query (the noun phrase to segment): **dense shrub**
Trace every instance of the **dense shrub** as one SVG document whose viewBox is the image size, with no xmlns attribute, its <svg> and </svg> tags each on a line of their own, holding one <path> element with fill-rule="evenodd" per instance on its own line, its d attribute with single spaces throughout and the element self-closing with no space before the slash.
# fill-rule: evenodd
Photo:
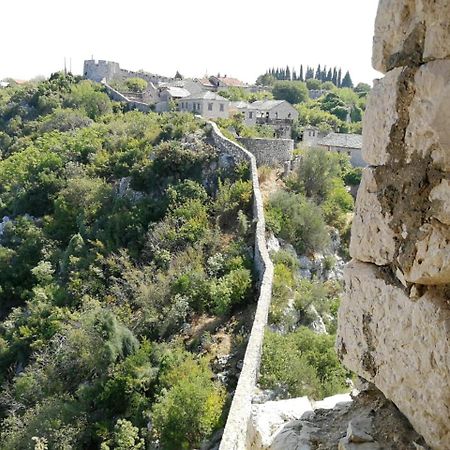
<svg viewBox="0 0 450 450">
<path fill-rule="evenodd" d="M 334 337 L 327 335 L 318 335 L 303 326 L 296 331 L 283 336 L 266 330 L 262 359 L 260 383 L 265 388 L 285 390 L 288 397 L 295 397 L 307 395 L 314 399 L 318 399 L 346 390 L 346 379 L 349 374 L 340 364 L 334 349 Z"/>
</svg>

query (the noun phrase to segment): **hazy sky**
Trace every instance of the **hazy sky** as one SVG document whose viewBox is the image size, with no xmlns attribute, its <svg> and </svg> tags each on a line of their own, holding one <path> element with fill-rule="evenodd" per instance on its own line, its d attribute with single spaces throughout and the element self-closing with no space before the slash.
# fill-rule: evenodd
<svg viewBox="0 0 450 450">
<path fill-rule="evenodd" d="M 173 76 L 178 69 L 184 76 L 202 76 L 206 73 L 234 76 L 250 83 L 268 68 L 274 66 L 309 64 L 315 66 L 319 63 L 329 66 L 340 65 L 344 71 L 349 69 L 354 82 L 369 82 L 380 75 L 371 68 L 371 47 L 374 22 L 378 0 L 171 0 L 158 1 L 150 0 L 12 0 L 1 2 L 0 13 L 0 79 L 7 77 L 26 79 L 39 75 L 47 75 L 63 68 L 64 56 L 72 59 L 72 72 L 82 74 L 83 59 L 105 59 L 119 62 L 121 67 L 133 70 L 142 69 L 163 75 Z"/>
</svg>

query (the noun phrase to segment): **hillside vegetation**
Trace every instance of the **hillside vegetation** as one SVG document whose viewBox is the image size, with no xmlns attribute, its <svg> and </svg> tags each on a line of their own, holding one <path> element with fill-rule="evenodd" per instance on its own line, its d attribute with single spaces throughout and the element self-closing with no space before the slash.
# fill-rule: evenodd
<svg viewBox="0 0 450 450">
<path fill-rule="evenodd" d="M 0 449 L 143 449 L 158 441 L 163 449 L 195 448 L 224 423 L 229 385 L 218 380 L 211 367 L 211 354 L 196 342 L 186 343 L 182 336 L 195 318 L 203 314 L 225 320 L 233 311 L 253 300 L 253 288 L 250 206 L 252 192 L 246 165 L 221 165 L 215 149 L 209 145 L 204 125 L 190 115 L 125 112 L 119 104 L 110 101 L 99 85 L 57 73 L 48 81 L 0 90 L 0 284 Z"/>
</svg>

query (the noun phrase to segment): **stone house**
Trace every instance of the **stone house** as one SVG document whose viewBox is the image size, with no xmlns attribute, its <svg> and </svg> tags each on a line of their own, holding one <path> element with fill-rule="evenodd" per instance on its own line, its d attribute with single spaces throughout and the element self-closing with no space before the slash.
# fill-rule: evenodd
<svg viewBox="0 0 450 450">
<path fill-rule="evenodd" d="M 214 92 L 207 91 L 196 94 L 195 93 L 183 98 L 179 102 L 179 111 L 184 112 L 191 112 L 195 114 L 198 114 L 206 118 L 228 118 L 229 114 L 229 100 L 221 96 Z"/>
<path fill-rule="evenodd" d="M 284 100 L 259 100 L 250 104 L 245 118 L 246 124 L 251 125 L 261 124 L 265 123 L 275 125 L 277 121 L 286 121 L 291 123 L 298 119 L 298 111 L 288 102 Z"/>
<path fill-rule="evenodd" d="M 330 133 L 323 138 L 318 140 L 316 144 L 317 147 L 325 148 L 329 151 L 333 151 L 342 153 L 346 153 L 349 155 L 351 164 L 355 167 L 364 167 L 367 165 L 362 156 L 362 136 L 358 134 Z"/>
<path fill-rule="evenodd" d="M 155 107 L 155 112 L 165 112 L 170 110 L 171 103 L 178 107 L 180 100 L 191 95 L 189 91 L 184 88 L 175 86 L 168 86 L 166 87 L 159 88 L 159 100 Z"/>
<path fill-rule="evenodd" d="M 291 138 L 293 122 L 298 119 L 298 112 L 290 103 L 284 100 L 260 100 L 250 104 L 246 111 L 243 111 L 246 125 L 252 126 L 257 125 L 269 125 L 275 130 L 275 135 L 279 138 L 287 139 Z"/>
<path fill-rule="evenodd" d="M 307 127 L 305 127 L 303 133 L 302 140 L 304 144 L 305 145 L 309 147 L 317 146 L 318 142 L 319 141 L 325 137 L 328 133 L 329 132 L 324 132 L 319 130 L 319 128 L 311 126 Z"/>
</svg>

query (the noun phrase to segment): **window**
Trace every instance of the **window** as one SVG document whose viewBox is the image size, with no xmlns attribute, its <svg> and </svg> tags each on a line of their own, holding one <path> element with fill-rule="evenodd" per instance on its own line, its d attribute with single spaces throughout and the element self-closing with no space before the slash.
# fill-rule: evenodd
<svg viewBox="0 0 450 450">
<path fill-rule="evenodd" d="M 252 119 L 253 117 L 253 112 L 249 112 L 249 119 Z"/>
<path fill-rule="evenodd" d="M 197 109 L 199 112 L 201 108 L 200 107 L 200 103 L 197 103 Z"/>
<path fill-rule="evenodd" d="M 193 102 L 192 107 L 193 111 L 197 110 L 196 109 L 196 104 L 194 103 Z"/>
<path fill-rule="evenodd" d="M 213 103 L 208 103 L 208 111 L 212 111 L 213 109 Z"/>
<path fill-rule="evenodd" d="M 220 111 L 223 112 L 224 110 L 224 104 L 221 103 L 220 106 Z"/>
</svg>

